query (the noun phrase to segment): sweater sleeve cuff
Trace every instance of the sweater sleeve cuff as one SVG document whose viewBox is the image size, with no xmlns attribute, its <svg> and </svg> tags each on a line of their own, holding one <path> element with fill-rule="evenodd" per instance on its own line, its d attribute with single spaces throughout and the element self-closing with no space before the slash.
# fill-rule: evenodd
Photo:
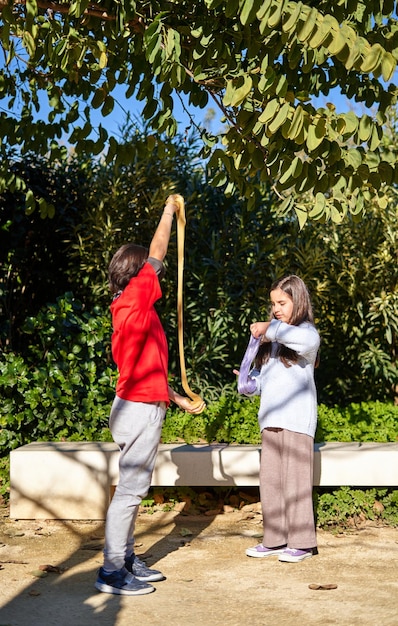
<svg viewBox="0 0 398 626">
<path fill-rule="evenodd" d="M 277 341 L 277 334 L 280 326 L 282 322 L 281 321 L 276 319 L 272 319 L 265 334 L 266 338 L 270 341 Z"/>
</svg>

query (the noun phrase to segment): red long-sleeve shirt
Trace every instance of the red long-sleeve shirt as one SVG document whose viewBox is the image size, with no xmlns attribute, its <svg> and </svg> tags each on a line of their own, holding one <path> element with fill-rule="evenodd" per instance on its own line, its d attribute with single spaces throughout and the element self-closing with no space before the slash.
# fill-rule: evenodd
<svg viewBox="0 0 398 626">
<path fill-rule="evenodd" d="M 112 344 L 112 354 L 119 371 L 119 376 L 116 388 L 116 394 L 123 399 L 138 402 L 157 402 L 164 401 L 169 405 L 168 382 L 168 351 L 167 340 L 159 317 L 154 307 L 155 302 L 160 298 L 162 294 L 158 278 L 154 269 L 151 264 L 147 262 L 136 276 L 132 278 L 119 297 L 114 300 L 110 307 L 113 325 Z"/>
</svg>

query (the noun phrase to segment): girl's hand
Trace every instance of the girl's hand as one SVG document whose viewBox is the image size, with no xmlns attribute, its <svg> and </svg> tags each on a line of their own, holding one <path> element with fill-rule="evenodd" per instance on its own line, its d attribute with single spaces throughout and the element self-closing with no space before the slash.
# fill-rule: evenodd
<svg viewBox="0 0 398 626">
<path fill-rule="evenodd" d="M 258 338 L 266 334 L 266 332 L 270 324 L 270 322 L 256 322 L 250 325 L 250 330 L 252 334 L 255 338 Z"/>
</svg>

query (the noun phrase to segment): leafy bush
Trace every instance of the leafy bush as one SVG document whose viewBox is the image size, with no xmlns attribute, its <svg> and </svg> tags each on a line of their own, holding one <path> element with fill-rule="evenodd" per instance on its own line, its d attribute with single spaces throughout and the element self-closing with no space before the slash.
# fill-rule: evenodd
<svg viewBox="0 0 398 626">
<path fill-rule="evenodd" d="M 348 486 L 343 486 L 331 491 L 320 488 L 314 490 L 316 518 L 317 525 L 324 528 L 339 527 L 350 527 L 359 525 L 368 520 L 376 522 L 384 522 L 394 525 L 398 525 L 398 490 L 384 489 L 354 489 Z"/>
<path fill-rule="evenodd" d="M 191 443 L 198 441 L 245 444 L 257 444 L 261 441 L 257 419 L 258 403 L 258 398 L 250 399 L 245 399 L 232 392 L 230 394 L 221 396 L 219 400 L 211 402 L 207 407 L 204 412 L 199 415 L 190 415 L 172 407 L 167 412 L 162 432 L 162 441 L 166 443 L 181 440 Z"/>
<path fill-rule="evenodd" d="M 181 439 L 189 443 L 197 441 L 256 444 L 261 442 L 257 418 L 259 397 L 247 398 L 238 395 L 235 390 L 210 403 L 203 413 L 196 416 L 186 414 L 171 406 L 167 413 L 162 434 L 162 442 L 177 441 Z M 330 407 L 321 404 L 318 408 L 318 425 L 315 438 L 316 442 L 331 441 L 368 441 L 389 442 L 398 441 L 396 425 L 398 418 L 398 406 L 379 402 L 350 403 L 347 407 Z"/>
<path fill-rule="evenodd" d="M 318 425 L 316 435 L 316 441 L 338 441 L 342 442 L 359 441 L 393 442 L 398 440 L 397 428 L 398 412 L 398 406 L 377 401 L 373 402 L 352 403 L 345 407 L 328 407 L 322 404 L 318 408 Z"/>
<path fill-rule="evenodd" d="M 99 439 L 107 436 L 106 430 L 109 409 L 114 393 L 114 373 L 107 344 L 110 333 L 110 320 L 99 311 L 83 312 L 81 303 L 73 299 L 72 293 L 67 295 L 40 312 L 36 318 L 29 318 L 23 327 L 26 337 L 32 337 L 25 357 L 4 353 L 0 362 L 0 389 L 2 400 L 0 407 L 0 444 L 4 454 L 15 447 L 37 440 L 84 439 L 88 440 Z"/>
</svg>

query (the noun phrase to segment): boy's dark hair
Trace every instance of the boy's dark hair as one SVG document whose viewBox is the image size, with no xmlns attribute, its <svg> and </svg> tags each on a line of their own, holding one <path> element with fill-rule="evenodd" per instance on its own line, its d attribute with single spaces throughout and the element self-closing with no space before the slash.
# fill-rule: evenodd
<svg viewBox="0 0 398 626">
<path fill-rule="evenodd" d="M 129 243 L 120 247 L 114 255 L 110 263 L 108 271 L 109 285 L 110 291 L 115 294 L 125 289 L 132 277 L 136 276 L 147 260 L 149 252 L 147 248 L 133 243 Z"/>
</svg>

